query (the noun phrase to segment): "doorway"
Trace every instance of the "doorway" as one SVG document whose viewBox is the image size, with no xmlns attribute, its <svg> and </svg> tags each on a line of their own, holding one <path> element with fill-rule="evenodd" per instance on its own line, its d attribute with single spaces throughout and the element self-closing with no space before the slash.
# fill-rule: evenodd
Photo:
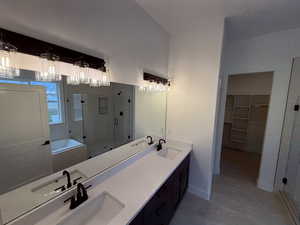
<svg viewBox="0 0 300 225">
<path fill-rule="evenodd" d="M 264 72 L 258 73 L 230 75 L 228 78 L 225 108 L 224 122 L 223 127 L 220 170 L 221 175 L 249 183 L 256 184 L 259 174 L 261 159 L 263 148 L 265 130 L 267 122 L 268 112 L 270 99 L 272 88 L 273 72 Z"/>
</svg>

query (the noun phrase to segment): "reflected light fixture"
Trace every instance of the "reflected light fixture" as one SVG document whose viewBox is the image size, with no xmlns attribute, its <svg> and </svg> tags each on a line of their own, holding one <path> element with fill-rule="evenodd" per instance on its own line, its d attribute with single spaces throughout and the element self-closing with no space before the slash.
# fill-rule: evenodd
<svg viewBox="0 0 300 225">
<path fill-rule="evenodd" d="M 92 87 L 110 86 L 110 82 L 108 70 L 104 72 L 100 69 L 96 69 L 90 68 L 88 64 L 84 62 L 81 61 L 74 63 L 72 75 L 68 76 L 67 79 L 67 84 L 73 85 L 86 84 Z"/>
<path fill-rule="evenodd" d="M 20 75 L 19 62 L 19 56 L 17 52 L 17 48 L 14 46 L 8 43 L 2 42 L 0 42 L 0 76 L 4 78 L 11 79 Z"/>
<path fill-rule="evenodd" d="M 108 71 L 104 72 L 102 70 L 98 70 L 92 69 L 92 72 L 89 85 L 92 87 L 93 87 L 110 86 L 110 82 L 109 73 Z"/>
<path fill-rule="evenodd" d="M 106 66 L 106 60 L 74 50 L 50 43 L 27 36 L 1 28 L 0 29 L 0 77 L 13 78 L 20 75 L 20 68 L 36 70 L 36 80 L 41 81 L 58 81 L 62 79 L 62 70 L 67 77 L 67 82 L 74 85 L 83 84 L 87 84 L 93 86 L 106 86 L 110 85 L 110 76 L 109 71 Z M 32 60 L 18 60 L 25 55 L 29 55 L 33 57 Z"/>
<path fill-rule="evenodd" d="M 63 78 L 61 78 L 61 74 L 59 72 L 59 62 L 58 64 L 59 57 L 53 54 L 49 53 L 42 53 L 40 57 L 40 71 L 37 71 L 36 74 L 36 80 L 41 81 L 59 81 Z"/>
</svg>

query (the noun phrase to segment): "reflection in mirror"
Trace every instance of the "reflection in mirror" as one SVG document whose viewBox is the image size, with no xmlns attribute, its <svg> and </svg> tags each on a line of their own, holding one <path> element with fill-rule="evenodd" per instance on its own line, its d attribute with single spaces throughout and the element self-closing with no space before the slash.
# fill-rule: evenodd
<svg viewBox="0 0 300 225">
<path fill-rule="evenodd" d="M 85 84 L 77 85 L 68 85 L 65 77 L 59 82 L 36 82 L 34 72 L 22 70 L 19 78 L 14 80 L 0 79 L 0 122 L 1 126 L 0 145 L 0 208 L 4 224 L 71 188 L 75 187 L 77 183 L 81 182 L 113 166 L 145 148 L 134 148 L 127 150 L 125 144 L 148 135 L 165 137 L 166 92 L 143 92 L 133 85 L 114 83 L 107 87 L 91 87 Z M 70 181 L 68 186 L 68 176 Z"/>
<path fill-rule="evenodd" d="M 110 87 L 94 88 L 84 84 L 78 85 L 66 85 L 67 101 L 70 109 L 68 118 L 70 126 L 68 131 L 71 138 L 80 142 L 84 142 L 87 148 L 87 157 L 93 157 L 106 152 L 119 146 L 127 143 L 133 140 L 133 114 L 133 102 L 134 86 L 122 84 L 112 83 Z"/>
<path fill-rule="evenodd" d="M 167 100 L 166 92 L 148 92 L 140 91 L 137 87 L 135 90 L 135 113 L 136 111 L 135 120 L 135 137 L 138 138 L 144 137 L 148 135 L 154 136 L 165 137 L 166 110 Z"/>
</svg>

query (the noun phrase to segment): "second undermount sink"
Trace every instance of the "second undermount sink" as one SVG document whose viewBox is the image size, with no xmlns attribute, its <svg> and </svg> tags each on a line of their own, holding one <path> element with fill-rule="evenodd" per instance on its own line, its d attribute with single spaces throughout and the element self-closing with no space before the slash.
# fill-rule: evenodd
<svg viewBox="0 0 300 225">
<path fill-rule="evenodd" d="M 171 148 L 167 147 L 167 148 L 160 150 L 158 153 L 159 156 L 165 158 L 172 160 L 176 158 L 176 157 L 181 151 L 177 149 L 173 148 Z"/>
<path fill-rule="evenodd" d="M 99 196 L 84 203 L 77 208 L 71 211 L 59 222 L 58 221 L 57 225 L 107 225 L 114 217 L 118 215 L 125 206 L 125 205 L 108 193 L 106 191 L 99 195 Z"/>
</svg>

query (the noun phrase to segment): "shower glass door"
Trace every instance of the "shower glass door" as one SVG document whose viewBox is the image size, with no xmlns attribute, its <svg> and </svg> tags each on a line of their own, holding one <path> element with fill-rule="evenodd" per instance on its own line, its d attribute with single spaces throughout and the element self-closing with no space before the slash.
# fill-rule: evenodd
<svg viewBox="0 0 300 225">
<path fill-rule="evenodd" d="M 69 112 L 70 114 L 68 118 L 69 118 L 69 131 L 71 138 L 72 138 L 82 143 L 84 143 L 83 124 L 83 101 L 84 103 L 83 95 L 79 93 L 74 93 L 70 96 L 69 103 Z"/>
<path fill-rule="evenodd" d="M 113 124 L 114 146 L 117 147 L 127 143 L 133 140 L 132 129 L 133 117 L 132 113 L 133 101 L 133 87 L 129 85 L 119 84 L 114 84 L 112 85 L 113 93 L 113 110 L 114 122 Z"/>
</svg>

